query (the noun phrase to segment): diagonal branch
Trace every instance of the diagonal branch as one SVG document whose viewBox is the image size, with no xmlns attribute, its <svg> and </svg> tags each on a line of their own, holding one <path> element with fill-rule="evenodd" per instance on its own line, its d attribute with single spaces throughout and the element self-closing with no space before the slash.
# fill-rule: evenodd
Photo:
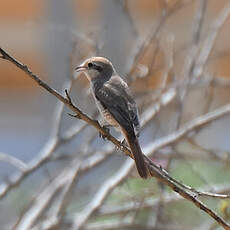
<svg viewBox="0 0 230 230">
<path fill-rule="evenodd" d="M 64 97 L 55 90 L 49 86 L 37 76 L 25 65 L 19 62 L 0 47 L 1 58 L 9 61 L 15 65 L 22 70 L 34 80 L 36 81 L 38 85 L 45 89 L 61 101 L 71 110 L 76 113 L 79 119 L 83 120 L 89 124 L 94 127 L 106 137 L 110 141 L 120 148 L 124 153 L 132 158 L 133 157 L 129 149 L 122 145 L 119 141 L 104 130 L 97 121 L 91 119 L 79 109 L 75 106 L 72 103 L 69 99 Z M 194 195 L 184 189 L 183 187 L 167 174 L 167 172 L 160 167 L 154 164 L 149 158 L 145 156 L 145 160 L 148 166 L 150 174 L 167 185 L 176 192 L 186 199 L 190 201 L 199 208 L 204 211 L 210 216 L 214 219 L 226 230 L 230 230 L 230 225 L 223 219 L 219 216 L 211 209 L 204 204 Z M 212 121 L 212 117 L 211 119 L 209 115 L 208 120 L 198 120 L 199 122 L 192 127 L 188 127 L 187 131 L 191 131 L 191 130 L 201 126 L 203 121 L 204 125 L 205 124 Z M 224 114 L 219 114 L 219 118 Z M 214 115 L 215 119 L 218 118 Z"/>
<path fill-rule="evenodd" d="M 16 224 L 13 229 L 16 230 L 27 230 L 31 229 L 31 228 L 37 219 L 42 216 L 45 211 L 44 211 L 48 206 L 60 192 L 65 186 L 66 185 L 70 184 L 76 177 L 77 176 L 80 164 L 78 162 L 74 161 L 72 165 L 72 167 L 70 167 L 66 170 L 65 170 L 50 184 L 37 196 L 34 203 L 30 209 L 26 212 Z M 53 216 L 50 216 L 50 221 L 54 220 L 53 219 Z M 55 213 L 55 210 L 53 210 L 53 213 Z"/>
<path fill-rule="evenodd" d="M 28 168 L 27 167 L 26 163 L 25 163 L 17 158 L 7 153 L 0 152 L 0 161 L 4 161 L 12 165 L 18 169 L 19 170 L 23 172 L 24 171 Z"/>
</svg>

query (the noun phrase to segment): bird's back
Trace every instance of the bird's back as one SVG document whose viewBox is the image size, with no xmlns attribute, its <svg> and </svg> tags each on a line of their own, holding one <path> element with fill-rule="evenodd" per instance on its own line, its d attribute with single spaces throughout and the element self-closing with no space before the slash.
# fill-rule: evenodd
<svg viewBox="0 0 230 230">
<path fill-rule="evenodd" d="M 135 102 L 125 81 L 117 75 L 113 75 L 109 80 L 104 82 L 105 83 L 100 82 L 96 82 L 93 86 L 94 90 L 93 90 L 95 98 L 99 106 L 101 112 L 104 117 L 111 125 L 116 126 L 119 124 L 127 128 L 132 132 L 133 130 L 137 135 L 139 132 L 139 123 L 138 116 L 137 107 Z"/>
</svg>

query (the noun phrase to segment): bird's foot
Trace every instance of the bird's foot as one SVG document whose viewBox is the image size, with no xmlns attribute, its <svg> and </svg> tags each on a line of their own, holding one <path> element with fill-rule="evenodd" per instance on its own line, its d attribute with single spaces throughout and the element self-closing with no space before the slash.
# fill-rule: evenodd
<svg viewBox="0 0 230 230">
<path fill-rule="evenodd" d="M 110 134 L 110 129 L 108 128 L 112 126 L 109 125 L 104 125 L 102 126 L 103 128 L 106 132 L 106 133 Z M 99 132 L 99 137 L 103 139 L 104 141 L 107 137 L 108 136 L 104 134 L 100 132 Z"/>
<path fill-rule="evenodd" d="M 126 147 L 128 147 L 128 146 L 127 142 L 124 138 L 121 142 L 122 145 Z"/>
<path fill-rule="evenodd" d="M 116 150 L 118 151 L 121 150 L 121 152 L 124 147 L 128 147 L 127 141 L 124 139 L 120 142 L 121 146 L 120 147 L 116 146 Z"/>
</svg>

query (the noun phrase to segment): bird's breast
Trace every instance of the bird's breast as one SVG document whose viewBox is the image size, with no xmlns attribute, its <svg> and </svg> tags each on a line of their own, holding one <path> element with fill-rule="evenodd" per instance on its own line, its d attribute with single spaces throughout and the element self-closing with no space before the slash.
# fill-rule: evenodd
<svg viewBox="0 0 230 230">
<path fill-rule="evenodd" d="M 100 111 L 105 120 L 111 125 L 117 127 L 119 126 L 117 122 L 113 117 L 108 110 L 104 109 L 103 109 Z"/>
<path fill-rule="evenodd" d="M 103 106 L 99 100 L 98 101 L 94 95 L 94 98 L 96 102 L 97 108 L 98 106 L 99 111 L 106 122 L 112 126 L 119 127 L 119 126 L 118 122 L 114 119 L 110 112 L 105 108 Z"/>
</svg>

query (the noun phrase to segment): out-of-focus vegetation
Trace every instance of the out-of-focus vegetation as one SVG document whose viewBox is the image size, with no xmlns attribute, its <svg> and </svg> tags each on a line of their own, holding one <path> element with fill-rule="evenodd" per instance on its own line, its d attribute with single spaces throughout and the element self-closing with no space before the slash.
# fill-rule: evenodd
<svg viewBox="0 0 230 230">
<path fill-rule="evenodd" d="M 230 80 L 229 51 L 230 5 L 228 0 L 175 0 L 171 1 L 159 0 L 124 0 L 99 0 L 95 1 L 75 0 L 64 1 L 60 0 L 36 1 L 23 0 L 12 5 L 12 1 L 4 1 L 1 5 L 0 23 L 1 27 L 0 45 L 16 58 L 29 66 L 31 70 L 53 87 L 62 93 L 67 88 L 75 104 L 91 117 L 101 121 L 85 77 L 74 75 L 74 68 L 86 58 L 97 55 L 108 57 L 113 63 L 118 72 L 125 78 L 133 92 L 139 109 L 142 127 L 140 141 L 143 151 L 157 164 L 166 170 L 172 178 L 192 188 L 186 190 L 230 224 L 229 210 L 230 206 L 229 199 L 223 199 L 222 194 L 229 194 L 230 188 L 229 145 L 229 92 Z M 0 221 L 1 229 L 27 230 L 50 229 L 83 229 L 88 230 L 119 229 L 157 229 L 161 230 L 198 229 L 221 230 L 220 224 L 192 203 L 176 193 L 165 184 L 153 178 L 143 180 L 137 176 L 136 170 L 130 160 L 109 142 L 99 138 L 97 130 L 79 120 L 67 115 L 70 111 L 39 87 L 21 71 L 0 58 L 0 199 Z M 122 140 L 121 136 L 111 128 L 111 134 Z M 200 194 L 199 192 L 210 192 L 212 196 Z"/>
</svg>

